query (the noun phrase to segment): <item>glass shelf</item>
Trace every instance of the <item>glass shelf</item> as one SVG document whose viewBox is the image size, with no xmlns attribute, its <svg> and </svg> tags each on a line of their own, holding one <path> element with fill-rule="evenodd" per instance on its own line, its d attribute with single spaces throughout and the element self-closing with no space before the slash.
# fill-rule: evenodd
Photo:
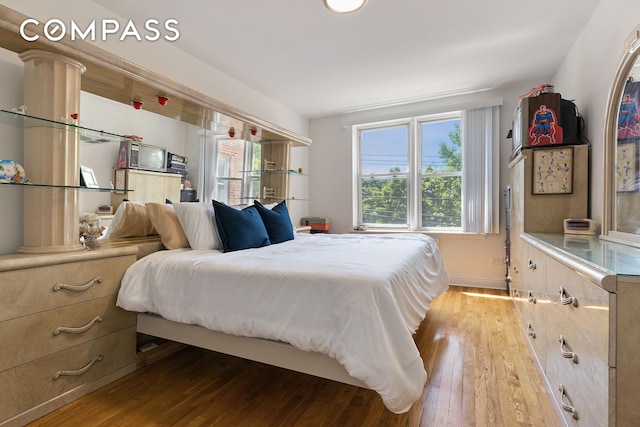
<svg viewBox="0 0 640 427">
<path fill-rule="evenodd" d="M 71 130 L 77 132 L 80 137 L 80 142 L 85 143 L 118 143 L 123 140 L 128 138 L 122 135 L 75 125 L 58 121 L 51 120 L 6 110 L 0 108 L 0 125 L 6 125 L 22 129 L 43 128 L 57 129 L 67 131 Z M 61 185 L 34 183 L 30 183 L 0 182 L 0 184 L 7 186 L 22 187 L 56 188 L 69 189 L 77 189 L 85 191 L 104 192 L 127 192 L 133 190 L 106 188 L 92 188 L 83 186 Z"/>
<path fill-rule="evenodd" d="M 0 124 L 26 129 L 43 127 L 64 130 L 74 130 L 80 134 L 80 141 L 86 143 L 104 143 L 119 142 L 128 137 L 104 131 L 52 120 L 37 117 L 10 111 L 0 109 Z"/>
<path fill-rule="evenodd" d="M 282 170 L 257 170 L 245 171 L 241 171 L 241 173 L 254 174 L 290 174 L 297 175 L 306 176 L 308 175 L 302 172 L 298 172 L 297 170 L 290 170 L 288 169 L 284 170 L 280 169 Z"/>
<path fill-rule="evenodd" d="M 133 192 L 134 190 L 121 189 L 105 188 L 97 188 L 81 186 L 61 185 L 44 184 L 28 183 L 0 182 L 1 185 L 4 185 L 18 187 L 28 187 L 51 188 L 76 189 L 92 191 L 101 192 Z"/>
<path fill-rule="evenodd" d="M 241 197 L 240 200 L 256 200 L 261 201 L 259 200 L 274 201 L 280 201 L 284 200 L 293 201 L 308 201 L 308 199 L 281 197 L 275 196 L 271 196 L 273 197 Z"/>
</svg>

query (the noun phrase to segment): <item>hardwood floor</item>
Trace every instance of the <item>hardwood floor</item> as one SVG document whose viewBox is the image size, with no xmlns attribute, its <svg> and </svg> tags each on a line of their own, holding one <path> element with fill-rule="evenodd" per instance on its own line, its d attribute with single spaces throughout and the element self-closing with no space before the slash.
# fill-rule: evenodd
<svg viewBox="0 0 640 427">
<path fill-rule="evenodd" d="M 31 426 L 305 426 L 374 426 L 395 427 L 468 426 L 560 426 L 559 417 L 543 385 L 522 333 L 516 323 L 517 312 L 503 291 L 457 287 L 451 287 L 449 291 L 435 300 L 415 339 L 424 357 L 429 379 L 422 401 L 416 403 L 408 414 L 396 415 L 386 410 L 375 392 L 196 348 L 188 348 L 139 370 L 34 422 Z"/>
</svg>

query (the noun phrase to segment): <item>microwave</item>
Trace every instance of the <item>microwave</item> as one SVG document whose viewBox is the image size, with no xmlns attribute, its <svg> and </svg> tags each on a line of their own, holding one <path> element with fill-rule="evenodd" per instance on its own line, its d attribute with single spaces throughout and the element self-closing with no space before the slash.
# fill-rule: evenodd
<svg viewBox="0 0 640 427">
<path fill-rule="evenodd" d="M 128 169 L 134 169 L 154 171 L 166 172 L 167 150 L 161 147 L 146 144 L 133 140 L 126 140 L 121 142 L 116 164 L 117 168 Z"/>
</svg>

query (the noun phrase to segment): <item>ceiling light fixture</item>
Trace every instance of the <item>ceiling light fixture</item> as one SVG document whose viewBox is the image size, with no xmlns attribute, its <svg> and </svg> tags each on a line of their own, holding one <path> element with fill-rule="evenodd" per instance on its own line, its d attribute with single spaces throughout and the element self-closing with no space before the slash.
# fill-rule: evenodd
<svg viewBox="0 0 640 427">
<path fill-rule="evenodd" d="M 349 13 L 354 12 L 364 7 L 368 0 L 323 0 L 326 8 L 333 12 L 340 13 Z"/>
</svg>

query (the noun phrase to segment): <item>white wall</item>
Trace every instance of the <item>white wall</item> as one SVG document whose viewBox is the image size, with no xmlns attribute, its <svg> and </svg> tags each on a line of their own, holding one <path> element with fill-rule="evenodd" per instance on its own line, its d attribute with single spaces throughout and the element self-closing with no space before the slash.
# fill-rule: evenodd
<svg viewBox="0 0 640 427">
<path fill-rule="evenodd" d="M 603 139 L 605 114 L 608 98 L 614 75 L 624 50 L 624 42 L 634 29 L 640 22 L 640 3 L 636 0 L 606 0 L 601 3 L 579 37 L 557 73 L 554 83 L 558 87 L 567 88 L 568 92 L 576 94 L 576 100 L 586 121 L 587 135 L 592 142 L 591 199 L 591 217 L 601 223 L 603 210 L 604 154 Z"/>
<path fill-rule="evenodd" d="M 310 172 L 311 176 L 310 191 L 310 211 L 312 216 L 325 216 L 331 219 L 331 231 L 337 233 L 349 232 L 353 228 L 354 208 L 353 203 L 352 174 L 353 154 L 352 125 L 489 105 L 495 101 L 502 101 L 500 124 L 500 186 L 501 192 L 508 183 L 508 160 L 512 150 L 512 141 L 506 137 L 511 127 L 518 96 L 539 83 L 533 81 L 531 85 L 515 88 L 505 88 L 474 95 L 468 95 L 354 113 L 312 120 L 309 126 L 313 143 L 310 148 Z M 500 205 L 501 233 L 484 236 L 439 234 L 439 242 L 452 283 L 495 288 L 505 288 L 505 265 L 493 263 L 492 258 L 505 258 L 504 203 L 501 196 Z"/>
<path fill-rule="evenodd" d="M 487 93 L 343 115 L 312 120 L 310 124 L 310 135 L 313 141 L 310 151 L 311 195 L 311 216 L 327 216 L 332 220 L 332 232 L 347 232 L 353 227 L 352 180 L 352 138 L 350 125 L 389 119 L 446 110 L 451 107 L 492 97 L 502 97 L 504 101 L 501 112 L 500 188 L 504 188 L 508 183 L 508 163 L 511 152 L 511 141 L 505 139 L 506 132 L 510 129 L 518 95 L 539 84 L 550 82 L 565 99 L 574 99 L 586 121 L 586 135 L 592 141 L 591 204 L 591 216 L 601 222 L 603 191 L 603 150 L 602 139 L 605 108 L 612 79 L 623 50 L 624 41 L 640 20 L 640 3 L 635 0 L 603 0 L 555 76 L 540 76 L 539 80 L 516 88 L 503 88 Z M 453 283 L 492 287 L 504 287 L 504 270 L 502 266 L 492 265 L 490 259 L 504 255 L 504 205 L 501 199 L 501 227 L 503 231 L 498 235 L 490 235 L 485 239 L 471 239 L 453 236 L 440 236 L 440 245 Z"/>
</svg>

